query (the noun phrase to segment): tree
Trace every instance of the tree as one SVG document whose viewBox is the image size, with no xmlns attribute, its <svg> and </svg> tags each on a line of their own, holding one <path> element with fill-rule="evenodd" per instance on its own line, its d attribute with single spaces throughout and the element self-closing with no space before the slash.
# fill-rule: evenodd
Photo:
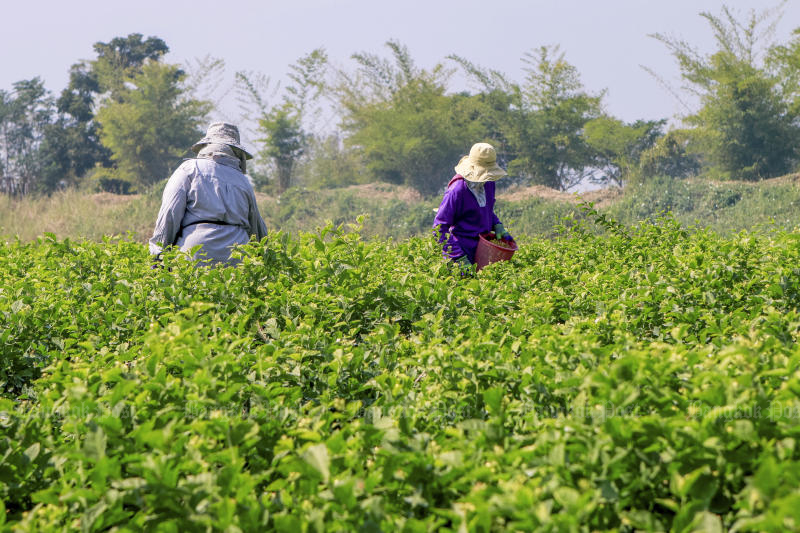
<svg viewBox="0 0 800 533">
<path fill-rule="evenodd" d="M 519 118 L 522 101 L 522 92 L 519 84 L 510 82 L 504 74 L 496 70 L 491 70 L 480 67 L 460 56 L 450 54 L 447 58 L 460 66 L 471 80 L 477 84 L 478 91 L 474 94 L 466 92 L 460 95 L 469 98 L 462 109 L 473 125 L 473 129 L 481 131 L 478 135 L 495 147 L 499 164 L 511 172 L 509 176 L 500 182 L 501 186 L 509 183 L 529 181 L 529 177 L 521 177 L 515 173 L 511 164 L 518 155 L 518 146 L 511 142 L 520 125 L 516 122 Z"/>
<path fill-rule="evenodd" d="M 265 145 L 261 153 L 273 161 L 277 175 L 278 193 L 282 193 L 290 187 L 292 172 L 299 157 L 305 152 L 306 138 L 301 126 L 299 116 L 287 103 L 282 106 L 276 106 L 265 116 L 259 121 L 260 129 L 267 136 L 263 141 Z"/>
<path fill-rule="evenodd" d="M 405 47 L 394 41 L 389 41 L 387 45 L 393 57 L 389 60 L 370 54 L 354 54 L 360 69 L 354 74 L 339 71 L 339 81 L 333 91 L 342 116 L 342 127 L 347 134 L 346 143 L 361 153 L 368 173 L 372 179 L 411 186 L 424 195 L 430 195 L 442 189 L 453 174 L 453 168 L 461 156 L 467 152 L 472 143 L 483 139 L 485 129 L 479 128 L 471 107 L 474 103 L 468 95 L 446 95 L 446 85 L 451 73 L 440 64 L 429 71 L 417 68 Z"/>
<path fill-rule="evenodd" d="M 30 80 L 24 80 L 14 83 L 12 93 L 0 91 L 0 190 L 6 194 L 23 195 L 33 192 L 36 186 L 36 181 L 42 167 L 41 147 L 44 130 L 51 120 L 54 109 L 53 98 L 45 88 L 42 81 L 37 77 Z"/>
<path fill-rule="evenodd" d="M 98 127 L 94 119 L 93 105 L 95 96 L 101 91 L 95 75 L 91 71 L 87 63 L 81 62 L 71 66 L 69 84 L 61 93 L 56 102 L 57 114 L 54 121 L 46 126 L 42 146 L 42 172 L 37 188 L 42 192 L 49 192 L 65 185 L 76 182 L 96 165 L 109 166 L 111 153 L 100 143 Z"/>
<path fill-rule="evenodd" d="M 169 49 L 165 42 L 161 39 L 156 37 L 149 37 L 145 40 L 140 33 L 133 33 L 125 37 L 116 37 L 107 43 L 99 42 L 95 43 L 93 47 L 98 57 L 91 63 L 91 75 L 95 77 L 101 90 L 114 100 L 118 100 L 127 94 L 126 82 L 142 73 L 144 66 L 149 62 L 155 61 L 160 62 Z"/>
<path fill-rule="evenodd" d="M 586 123 L 600 115 L 600 105 L 603 94 L 593 95 L 586 93 L 576 68 L 567 62 L 557 47 L 540 47 L 536 54 L 530 52 L 524 57 L 526 78 L 520 92 L 521 100 L 516 121 L 512 122 L 510 140 L 519 153 L 510 170 L 531 176 L 532 181 L 564 191 L 583 180 L 592 161 L 592 153 L 581 134 Z"/>
<path fill-rule="evenodd" d="M 603 93 L 592 95 L 585 91 L 577 69 L 566 61 L 564 55 L 558 48 L 544 46 L 523 56 L 525 79 L 522 84 L 509 82 L 504 75 L 496 71 L 482 69 L 457 56 L 451 56 L 483 89 L 481 95 L 486 105 L 481 119 L 501 146 L 499 151 L 508 161 L 508 171 L 513 176 L 561 190 L 566 190 L 588 176 L 593 159 L 593 152 L 583 137 L 583 128 L 589 121 L 600 116 Z"/>
<path fill-rule="evenodd" d="M 309 110 L 324 88 L 324 75 L 327 64 L 327 56 L 323 49 L 316 49 L 290 66 L 289 78 L 292 82 L 286 89 L 281 103 L 277 104 L 266 110 L 259 122 L 259 131 L 265 136 L 258 141 L 264 145 L 260 153 L 272 163 L 277 180 L 277 191 L 282 194 L 291 184 L 293 172 L 300 158 L 308 149 L 309 135 L 304 128 L 304 123 L 313 112 Z M 258 99 L 263 110 L 267 107 Z"/>
<path fill-rule="evenodd" d="M 790 116 L 800 116 L 800 27 L 794 31 L 792 39 L 787 44 L 774 46 L 767 57 L 767 64 L 776 72 L 778 77 L 781 81 L 781 86 L 783 94 L 788 103 Z"/>
<path fill-rule="evenodd" d="M 595 151 L 595 166 L 603 172 L 602 176 L 594 181 L 613 184 L 619 187 L 638 169 L 642 153 L 651 147 L 661 135 L 665 120 L 651 121 L 639 120 L 631 124 L 626 124 L 619 120 L 608 116 L 603 116 L 586 123 L 584 130 L 584 137 L 590 148 Z"/>
<path fill-rule="evenodd" d="M 36 188 L 44 193 L 64 185 L 76 182 L 94 168 L 105 168 L 100 174 L 113 174 L 111 152 L 101 143 L 99 130 L 94 114 L 94 108 L 110 101 L 119 102 L 126 94 L 125 81 L 139 74 L 147 61 L 161 59 L 169 49 L 162 39 L 154 37 L 143 39 L 142 34 L 134 33 L 124 37 L 117 37 L 107 43 L 98 42 L 93 45 L 97 57 L 90 61 L 81 61 L 72 65 L 68 85 L 61 93 L 56 102 L 58 114 L 45 129 L 42 144 L 42 158 L 41 175 Z"/>
<path fill-rule="evenodd" d="M 701 13 L 711 26 L 718 49 L 708 57 L 703 55 L 687 43 L 658 34 L 653 36 L 668 47 L 678 62 L 689 92 L 699 97 L 700 109 L 686 117 L 687 122 L 698 129 L 697 138 L 702 141 L 716 172 L 724 176 L 755 180 L 776 176 L 789 172 L 797 158 L 800 141 L 799 109 L 794 104 L 797 97 L 786 71 L 792 69 L 790 49 L 763 45 L 762 41 L 771 36 L 780 15 L 777 11 L 751 12 L 745 22 L 740 22 L 727 7 L 723 7 L 721 16 L 716 16 L 706 12 Z"/>
<path fill-rule="evenodd" d="M 306 155 L 302 160 L 302 168 L 299 172 L 310 186 L 325 188 L 336 187 L 344 187 L 368 182 L 369 176 L 365 170 L 361 159 L 354 149 L 345 146 L 342 138 L 336 132 L 325 136 L 315 136 L 310 140 Z"/>
<path fill-rule="evenodd" d="M 110 178 L 137 183 L 146 186 L 166 178 L 176 166 L 187 149 L 202 133 L 198 127 L 208 110 L 206 103 L 185 97 L 181 85 L 184 74 L 177 66 L 164 64 L 150 59 L 141 68 L 140 72 L 128 80 L 126 88 L 99 110 L 96 117 L 101 126 L 101 141 L 111 152 L 116 168 L 108 174 Z"/>
<path fill-rule="evenodd" d="M 685 178 L 697 174 L 702 166 L 700 156 L 694 147 L 693 134 L 691 130 L 674 129 L 658 139 L 653 146 L 647 149 L 641 154 L 638 172 L 642 178 L 647 178 L 659 176 L 665 176 L 673 178 Z"/>
</svg>

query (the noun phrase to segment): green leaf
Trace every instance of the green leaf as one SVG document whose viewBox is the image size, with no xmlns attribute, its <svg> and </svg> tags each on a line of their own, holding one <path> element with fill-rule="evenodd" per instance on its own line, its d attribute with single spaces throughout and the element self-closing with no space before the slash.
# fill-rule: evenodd
<svg viewBox="0 0 800 533">
<path fill-rule="evenodd" d="M 488 410 L 492 414 L 497 414 L 501 412 L 502 408 L 502 402 L 504 394 L 504 389 L 501 387 L 494 387 L 483 391 L 483 398 Z"/>
<path fill-rule="evenodd" d="M 13 314 L 15 314 L 19 312 L 23 307 L 25 305 L 23 301 L 21 300 L 15 300 L 11 305 L 11 310 Z"/>
<path fill-rule="evenodd" d="M 553 494 L 555 500 L 563 507 L 568 510 L 573 508 L 577 503 L 580 497 L 580 493 L 576 490 L 570 487 L 558 487 Z"/>
<path fill-rule="evenodd" d="M 318 472 L 319 472 L 323 479 L 324 484 L 328 482 L 330 475 L 329 466 L 330 468 L 330 461 L 327 446 L 323 443 L 313 445 L 306 449 L 302 456 L 303 460 Z"/>
<path fill-rule="evenodd" d="M 34 462 L 38 456 L 40 452 L 41 446 L 39 442 L 35 442 L 22 453 L 25 455 L 29 462 Z"/>
<path fill-rule="evenodd" d="M 740 419 L 742 420 L 734 420 L 732 427 L 732 434 L 741 440 L 747 442 L 749 442 L 756 438 L 755 430 L 753 424 L 750 420 Z"/>
<path fill-rule="evenodd" d="M 106 434 L 101 427 L 96 427 L 95 429 L 86 434 L 82 449 L 87 458 L 97 461 L 103 457 L 105 457 L 106 452 L 107 440 Z"/>
<path fill-rule="evenodd" d="M 601 496 L 606 500 L 612 502 L 616 502 L 619 498 L 619 494 L 617 490 L 611 482 L 607 480 L 602 480 L 599 485 L 601 492 Z"/>
</svg>

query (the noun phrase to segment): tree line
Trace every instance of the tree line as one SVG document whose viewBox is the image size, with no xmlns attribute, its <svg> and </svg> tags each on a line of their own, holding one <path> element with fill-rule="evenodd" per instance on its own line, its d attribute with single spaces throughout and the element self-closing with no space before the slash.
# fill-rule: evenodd
<svg viewBox="0 0 800 533">
<path fill-rule="evenodd" d="M 562 191 L 587 180 L 620 186 L 653 177 L 681 178 L 701 174 L 720 179 L 761 180 L 795 170 L 800 160 L 800 27 L 786 43 L 770 43 L 780 10 L 753 11 L 741 21 L 725 6 L 719 14 L 702 13 L 715 37 L 716 50 L 705 55 L 687 42 L 660 34 L 652 35 L 668 48 L 678 63 L 684 86 L 676 95 L 695 98 L 680 127 L 668 129 L 666 119 L 625 122 L 604 112 L 605 92 L 590 93 L 557 45 L 540 47 L 522 56 L 522 82 L 453 54 L 429 69 L 418 68 L 405 46 L 395 40 L 386 43 L 387 54 L 355 53 L 351 67 L 333 67 L 321 47 L 290 64 L 287 84 L 269 89 L 269 80 L 246 72 L 236 72 L 235 89 L 243 106 L 240 118 L 255 122 L 260 164 L 249 172 L 258 186 L 280 193 L 294 184 L 331 187 L 377 181 L 408 185 L 426 196 L 440 191 L 450 177 L 454 163 L 476 141 L 492 142 L 511 178 L 506 183 L 542 184 Z M 10 91 L 0 90 L 0 191 L 13 195 L 44 193 L 75 185 L 120 193 L 142 190 L 166 178 L 180 162 L 220 103 L 201 95 L 225 64 L 220 60 L 199 61 L 193 73 L 163 60 L 169 48 L 162 39 L 133 34 L 94 44 L 95 58 L 72 64 L 68 85 L 56 98 L 38 78 L 16 82 Z M 477 89 L 453 92 L 451 80 L 460 70 Z M 320 132 L 317 126 L 325 108 L 336 126 Z"/>
</svg>

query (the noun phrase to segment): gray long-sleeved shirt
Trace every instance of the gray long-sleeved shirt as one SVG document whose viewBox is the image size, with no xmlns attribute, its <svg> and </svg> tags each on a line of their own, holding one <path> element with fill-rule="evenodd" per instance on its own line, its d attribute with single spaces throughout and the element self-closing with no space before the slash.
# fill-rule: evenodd
<svg viewBox="0 0 800 533">
<path fill-rule="evenodd" d="M 210 159 L 192 159 L 183 162 L 168 180 L 163 193 L 162 202 L 152 237 L 149 241 L 150 254 L 158 256 L 164 246 L 175 245 L 185 252 L 198 245 L 203 246 L 195 258 L 204 257 L 212 263 L 222 262 L 233 263 L 229 256 L 233 245 L 247 243 L 252 235 L 261 240 L 267 233 L 267 228 L 259 212 L 252 186 L 246 176 L 236 168 L 222 164 Z M 216 220 L 219 224 L 207 222 Z"/>
</svg>

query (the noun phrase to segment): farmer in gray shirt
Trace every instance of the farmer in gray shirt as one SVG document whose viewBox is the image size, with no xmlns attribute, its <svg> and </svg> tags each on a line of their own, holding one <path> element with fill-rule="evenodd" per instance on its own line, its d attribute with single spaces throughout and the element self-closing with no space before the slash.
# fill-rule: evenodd
<svg viewBox="0 0 800 533">
<path fill-rule="evenodd" d="M 149 251 L 157 260 L 164 247 L 173 245 L 186 252 L 198 245 L 203 245 L 194 258 L 204 260 L 205 264 L 232 264 L 236 262 L 230 256 L 232 245 L 247 243 L 253 234 L 259 240 L 267 235 L 267 228 L 259 213 L 252 185 L 245 175 L 247 159 L 252 159 L 252 155 L 241 145 L 238 128 L 233 124 L 219 122 L 209 125 L 206 136 L 191 147 L 198 158 L 184 161 L 170 177 L 163 192 L 162 203 L 152 237 L 149 241 Z"/>
</svg>

